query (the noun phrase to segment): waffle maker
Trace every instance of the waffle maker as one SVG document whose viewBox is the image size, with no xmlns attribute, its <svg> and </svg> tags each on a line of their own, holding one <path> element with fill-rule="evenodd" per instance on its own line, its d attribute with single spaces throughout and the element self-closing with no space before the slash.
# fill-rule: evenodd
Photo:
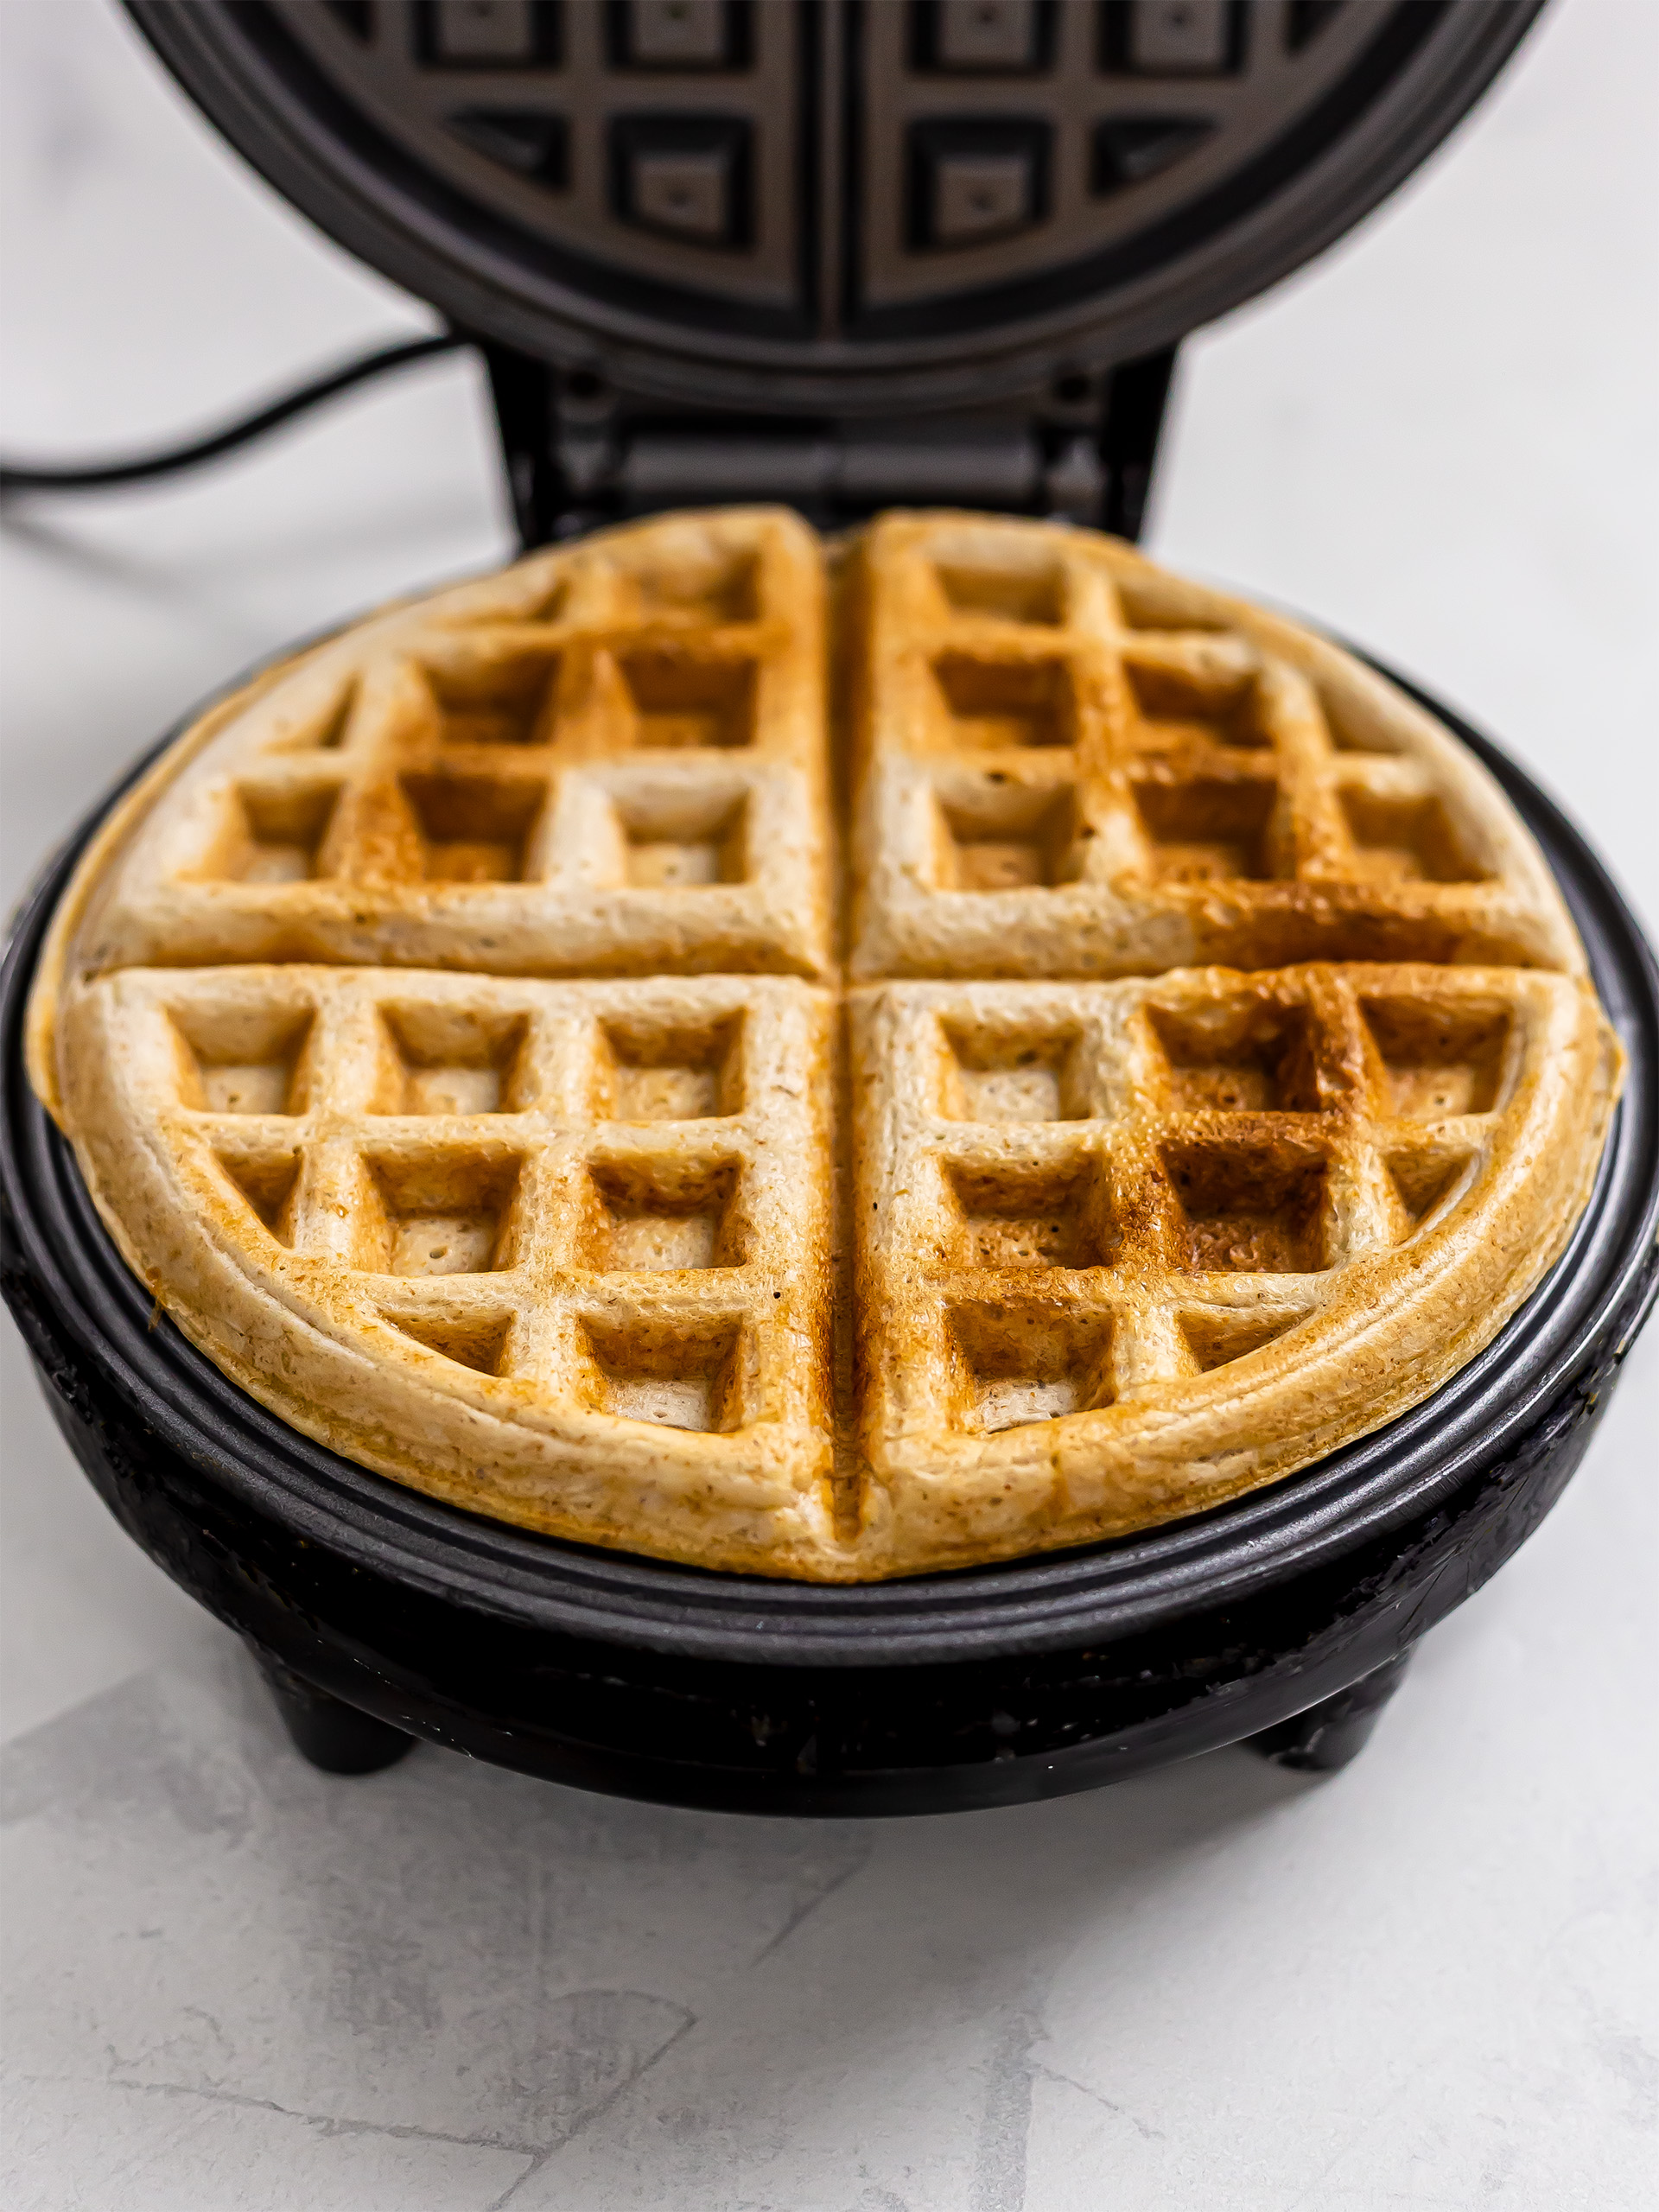
<svg viewBox="0 0 1659 2212">
<path fill-rule="evenodd" d="M 1538 0 L 127 0 L 153 47 L 235 146 L 325 231 L 435 307 L 487 363 L 518 533 L 527 548 L 621 517 L 725 500 L 784 500 L 828 528 L 904 503 L 1055 516 L 1137 535 L 1179 339 L 1308 258 L 1368 210 L 1440 141 L 1504 61 Z M 1422 1633 L 1485 1580 L 1535 1528 L 1578 1465 L 1659 1282 L 1659 974 L 1617 891 L 1565 817 L 1495 746 L 1417 691 L 1496 773 L 1553 864 L 1630 1058 L 1627 1085 L 1590 1205 L 1563 1259 L 1500 1337 L 1427 1403 L 1320 1464 L 1222 1508 L 1138 1536 L 999 1567 L 839 1588 L 721 1575 L 550 1540 L 448 1508 L 341 1460 L 278 1422 L 198 1355 L 125 1269 L 22 1069 L 22 1012 L 48 918 L 112 791 L 42 880 L 16 926 L 3 982 L 3 1286 L 68 1444 L 128 1534 L 255 1650 L 296 1745 L 328 1771 L 369 1772 L 425 1738 L 533 1774 L 657 1801 L 791 1814 L 918 1812 L 1013 1802 L 1082 1789 L 1240 1739 L 1287 1765 L 1329 1771 L 1358 1751 Z"/>
</svg>

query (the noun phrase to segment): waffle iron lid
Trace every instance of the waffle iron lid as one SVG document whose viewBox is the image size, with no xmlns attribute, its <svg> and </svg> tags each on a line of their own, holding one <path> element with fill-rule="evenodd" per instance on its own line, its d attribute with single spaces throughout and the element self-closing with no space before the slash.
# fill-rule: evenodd
<svg viewBox="0 0 1659 2212">
<path fill-rule="evenodd" d="M 1298 266 L 1355 222 L 1436 146 L 1501 67 L 1543 0 L 126 0 L 148 39 L 210 118 L 265 177 L 340 242 L 467 329 L 536 358 L 674 403 L 779 413 L 867 413 L 976 404 L 1154 352 Z"/>
</svg>

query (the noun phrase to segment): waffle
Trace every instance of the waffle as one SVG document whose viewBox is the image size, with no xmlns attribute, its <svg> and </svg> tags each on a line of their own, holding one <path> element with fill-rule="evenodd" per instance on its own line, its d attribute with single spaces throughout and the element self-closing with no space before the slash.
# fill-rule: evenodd
<svg viewBox="0 0 1659 2212">
<path fill-rule="evenodd" d="M 257 964 L 189 971 L 123 970 L 76 1000 L 63 1046 L 77 1072 L 67 1102 L 92 1187 L 134 1267 L 235 1380 L 322 1441 L 450 1501 L 586 1540 L 632 1544 L 799 1573 L 833 1544 L 824 1385 L 830 1178 L 825 1085 L 834 1001 L 792 979 L 728 978 L 563 984 L 386 970 Z M 193 1230 L 181 1254 L 170 1249 L 167 1224 Z"/>
<path fill-rule="evenodd" d="M 1101 979 L 1214 963 L 1251 969 L 1333 958 L 1580 968 L 1581 954 L 1532 841 L 1465 750 L 1401 694 L 1344 653 L 1286 621 L 1169 575 L 1122 546 L 1088 533 L 949 516 L 890 517 L 868 535 L 850 587 L 859 671 L 856 976 Z"/>
<path fill-rule="evenodd" d="M 112 874 L 82 941 L 89 966 L 312 961 L 559 975 L 744 972 L 824 976 L 830 962 L 823 708 L 823 585 L 812 534 L 785 515 L 767 513 L 690 519 L 613 535 L 353 627 L 245 708 L 197 759 L 178 764 L 166 805 L 149 814 Z"/>
<path fill-rule="evenodd" d="M 1122 1532 L 1218 1501 L 1308 1463 L 1416 1402 L 1462 1367 L 1554 1253 L 1584 1201 L 1608 1102 L 1612 1058 L 1592 1004 L 1575 979 L 1535 971 L 1350 964 L 1247 975 L 1214 968 L 1108 985 L 893 985 L 856 994 L 853 1023 L 860 1094 L 858 1184 L 868 1527 L 900 1559 L 965 1562 Z"/>
<path fill-rule="evenodd" d="M 1423 1400 L 1495 1334 L 1563 1248 L 1596 1172 L 1620 1067 L 1569 919 L 1529 837 L 1486 773 L 1436 722 L 1336 648 L 1083 532 L 959 516 L 897 516 L 872 527 L 841 563 L 835 707 L 824 671 L 824 554 L 801 524 L 767 511 L 632 525 L 367 621 L 261 677 L 184 736 L 104 824 L 58 911 L 31 1006 L 31 1068 L 127 1261 L 199 1348 L 290 1425 L 372 1470 L 458 1505 L 556 1535 L 720 1568 L 844 1582 L 1020 1556 L 1177 1518 L 1302 1467 Z M 850 950 L 837 967 L 831 721 L 849 725 Z"/>
</svg>

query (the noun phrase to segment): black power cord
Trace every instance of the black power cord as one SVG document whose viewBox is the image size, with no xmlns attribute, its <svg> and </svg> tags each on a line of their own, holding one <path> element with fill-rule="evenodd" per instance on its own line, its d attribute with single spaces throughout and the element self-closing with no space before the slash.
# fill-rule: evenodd
<svg viewBox="0 0 1659 2212">
<path fill-rule="evenodd" d="M 299 387 L 242 420 L 201 438 L 145 455 L 84 466 L 39 466 L 0 460 L 0 499 L 30 492 L 69 493 L 96 490 L 158 478 L 202 465 L 255 440 L 296 416 L 353 387 L 410 364 L 457 350 L 473 342 L 461 334 L 451 333 L 391 345 L 364 355 Z"/>
</svg>

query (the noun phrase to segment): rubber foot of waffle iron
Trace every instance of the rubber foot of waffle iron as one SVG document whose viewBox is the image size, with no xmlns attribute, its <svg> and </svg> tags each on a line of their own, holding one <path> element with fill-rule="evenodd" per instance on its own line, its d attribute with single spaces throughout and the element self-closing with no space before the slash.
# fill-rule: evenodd
<svg viewBox="0 0 1659 2212">
<path fill-rule="evenodd" d="M 1409 1649 L 1343 1690 L 1287 1719 L 1245 1739 L 1248 1747 L 1279 1766 L 1296 1771 L 1332 1773 L 1347 1765 L 1367 1744 L 1382 1711 L 1402 1680 L 1411 1656 Z"/>
<path fill-rule="evenodd" d="M 412 1749 L 415 1738 L 391 1725 L 353 1707 L 296 1675 L 257 1646 L 253 1654 L 269 1686 L 282 1719 L 296 1749 L 311 1765 L 327 1774 L 357 1777 L 379 1771 L 398 1762 Z"/>
</svg>

